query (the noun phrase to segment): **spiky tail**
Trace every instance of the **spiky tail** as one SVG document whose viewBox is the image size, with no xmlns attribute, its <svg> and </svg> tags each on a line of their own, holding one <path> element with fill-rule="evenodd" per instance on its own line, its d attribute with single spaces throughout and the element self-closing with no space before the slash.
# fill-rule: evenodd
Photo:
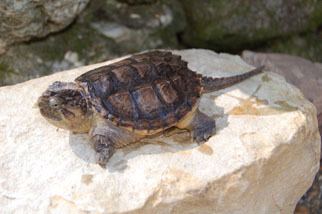
<svg viewBox="0 0 322 214">
<path fill-rule="evenodd" d="M 203 88 L 203 92 L 201 93 L 206 93 L 218 90 L 231 86 L 244 80 L 248 78 L 258 74 L 262 72 L 264 68 L 264 66 L 261 66 L 257 68 L 246 73 L 230 77 L 215 78 L 209 77 L 202 77 L 201 83 Z"/>
</svg>

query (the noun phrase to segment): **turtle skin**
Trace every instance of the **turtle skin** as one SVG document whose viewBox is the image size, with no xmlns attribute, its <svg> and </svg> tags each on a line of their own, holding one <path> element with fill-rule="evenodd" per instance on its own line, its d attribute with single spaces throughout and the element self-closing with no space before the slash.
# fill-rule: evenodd
<svg viewBox="0 0 322 214">
<path fill-rule="evenodd" d="M 189 69 L 186 62 L 181 59 L 181 56 L 175 55 L 170 52 L 158 51 L 155 51 L 146 53 L 135 55 L 115 63 L 92 70 L 78 77 L 75 81 L 83 87 L 87 93 L 87 98 L 104 119 L 111 121 L 119 127 L 123 127 L 131 130 L 146 131 L 149 133 L 154 133 L 158 130 L 166 129 L 174 125 L 193 109 L 201 95 L 201 76 Z"/>
</svg>

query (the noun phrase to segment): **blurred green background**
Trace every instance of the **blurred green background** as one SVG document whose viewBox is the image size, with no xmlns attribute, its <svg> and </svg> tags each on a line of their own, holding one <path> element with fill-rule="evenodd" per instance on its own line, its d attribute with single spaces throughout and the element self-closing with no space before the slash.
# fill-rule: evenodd
<svg viewBox="0 0 322 214">
<path fill-rule="evenodd" d="M 63 0 L 59 1 L 3 0 L 0 4 L 0 85 L 7 85 L 75 67 L 99 62 L 120 56 L 148 49 L 163 48 L 169 49 L 204 48 L 220 52 L 239 54 L 244 50 L 252 50 L 260 52 L 277 52 L 301 56 L 316 62 L 322 62 L 322 0 L 243 0 L 228 1 L 220 0 Z"/>
</svg>

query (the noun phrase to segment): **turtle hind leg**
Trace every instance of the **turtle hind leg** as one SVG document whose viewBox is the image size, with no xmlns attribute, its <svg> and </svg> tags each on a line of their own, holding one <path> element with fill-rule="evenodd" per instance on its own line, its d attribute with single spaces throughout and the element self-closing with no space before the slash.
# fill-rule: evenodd
<svg viewBox="0 0 322 214">
<path fill-rule="evenodd" d="M 176 127 L 186 129 L 191 130 L 193 139 L 196 143 L 201 144 L 205 142 L 214 134 L 216 126 L 215 120 L 203 113 L 198 110 L 196 110 L 194 115 L 189 119 L 183 120 L 184 122 L 179 123 Z"/>
</svg>

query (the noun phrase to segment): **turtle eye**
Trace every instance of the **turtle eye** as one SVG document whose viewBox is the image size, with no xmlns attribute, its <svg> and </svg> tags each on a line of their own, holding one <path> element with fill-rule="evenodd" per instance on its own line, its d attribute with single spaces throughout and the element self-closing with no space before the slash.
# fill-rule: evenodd
<svg viewBox="0 0 322 214">
<path fill-rule="evenodd" d="M 57 97 L 51 97 L 49 100 L 49 106 L 53 108 L 59 108 L 63 102 L 63 100 L 61 98 Z"/>
</svg>

